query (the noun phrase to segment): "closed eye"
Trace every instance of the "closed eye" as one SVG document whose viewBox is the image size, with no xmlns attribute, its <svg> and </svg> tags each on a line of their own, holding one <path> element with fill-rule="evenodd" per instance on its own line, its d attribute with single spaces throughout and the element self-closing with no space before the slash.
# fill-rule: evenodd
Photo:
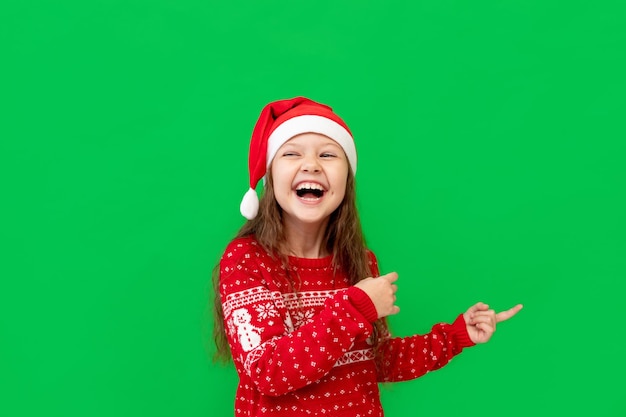
<svg viewBox="0 0 626 417">
<path fill-rule="evenodd" d="M 322 153 L 320 156 L 320 157 L 325 158 L 331 158 L 336 157 L 336 155 L 332 153 Z"/>
</svg>

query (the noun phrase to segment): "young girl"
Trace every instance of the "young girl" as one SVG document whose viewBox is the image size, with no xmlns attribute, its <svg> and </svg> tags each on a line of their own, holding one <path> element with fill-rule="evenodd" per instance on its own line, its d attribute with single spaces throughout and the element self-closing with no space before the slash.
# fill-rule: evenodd
<svg viewBox="0 0 626 417">
<path fill-rule="evenodd" d="M 231 354 L 240 379 L 235 400 L 235 416 L 383 416 L 377 383 L 413 379 L 443 366 L 466 347 L 489 341 L 498 322 L 509 319 L 521 309 L 521 305 L 497 314 L 484 303 L 475 304 L 449 324 L 436 324 L 428 334 L 402 338 L 391 338 L 384 318 L 399 312 L 395 299 L 397 274 L 393 272 L 380 276 L 375 255 L 366 248 L 355 203 L 356 150 L 351 133 L 344 121 L 327 106 L 302 97 L 270 103 L 264 108 L 253 131 L 249 154 L 250 187 L 241 204 L 241 212 L 248 220 L 224 252 L 215 279 L 215 336 L 218 358 L 226 360 Z M 263 178 L 265 185 L 260 204 L 255 191 L 256 183 Z"/>
</svg>

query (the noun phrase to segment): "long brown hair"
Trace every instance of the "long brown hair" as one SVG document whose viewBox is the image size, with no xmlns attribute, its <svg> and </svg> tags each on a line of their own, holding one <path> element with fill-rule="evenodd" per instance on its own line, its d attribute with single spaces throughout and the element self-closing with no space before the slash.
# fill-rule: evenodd
<svg viewBox="0 0 626 417">
<path fill-rule="evenodd" d="M 327 252 L 333 254 L 333 264 L 335 271 L 339 268 L 345 273 L 351 286 L 365 278 L 372 276 L 363 233 L 356 205 L 356 185 L 353 173 L 349 169 L 344 199 L 337 209 L 331 214 L 325 233 L 324 240 Z M 275 198 L 272 183 L 271 169 L 268 169 L 263 195 L 260 199 L 258 215 L 252 220 L 247 221 L 237 233 L 236 238 L 253 235 L 258 243 L 271 255 L 279 257 L 285 267 L 288 262 L 288 249 L 283 231 L 282 210 Z M 227 362 L 231 359 L 224 326 L 224 319 L 221 300 L 219 293 L 219 264 L 213 269 L 214 308 L 214 320 L 213 335 L 217 350 L 214 356 L 214 361 Z M 372 336 L 374 351 L 378 355 L 378 348 L 387 330 L 387 324 L 385 319 L 378 319 L 374 325 L 374 332 Z M 382 361 L 377 360 L 378 365 Z"/>
</svg>

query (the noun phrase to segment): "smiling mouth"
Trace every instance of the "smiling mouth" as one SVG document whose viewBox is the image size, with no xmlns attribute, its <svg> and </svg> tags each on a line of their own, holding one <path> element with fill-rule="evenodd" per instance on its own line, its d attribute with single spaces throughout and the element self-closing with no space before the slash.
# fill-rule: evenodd
<svg viewBox="0 0 626 417">
<path fill-rule="evenodd" d="M 317 199 L 321 198 L 324 194 L 324 191 L 319 189 L 307 188 L 304 188 L 296 190 L 296 194 L 301 198 L 310 199 Z"/>
<path fill-rule="evenodd" d="M 325 193 L 325 189 L 319 184 L 312 182 L 304 182 L 297 187 L 295 191 L 298 197 L 305 200 L 310 201 L 314 201 L 319 199 L 323 197 Z"/>
</svg>

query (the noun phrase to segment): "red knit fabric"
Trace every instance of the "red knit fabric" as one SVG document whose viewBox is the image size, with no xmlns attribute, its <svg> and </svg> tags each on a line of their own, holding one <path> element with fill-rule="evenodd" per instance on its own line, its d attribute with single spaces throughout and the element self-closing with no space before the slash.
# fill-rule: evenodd
<svg viewBox="0 0 626 417">
<path fill-rule="evenodd" d="M 379 396 L 378 383 L 413 379 L 443 366 L 464 348 L 473 345 L 467 333 L 463 316 L 459 315 L 453 324 L 436 324 L 428 334 L 402 338 L 387 338 L 382 347 L 386 372 L 382 375 L 377 373 L 372 350 L 368 338 L 372 332 L 372 323 L 377 317 L 373 303 L 361 289 L 349 286 L 345 275 L 339 271 L 333 275 L 332 257 L 316 259 L 289 258 L 291 280 L 278 260 L 272 259 L 252 237 L 236 239 L 229 244 L 220 262 L 220 291 L 228 340 L 240 380 L 235 401 L 235 417 L 282 416 L 343 416 L 358 417 L 383 415 Z M 378 277 L 378 266 L 372 253 L 370 259 L 373 275 Z"/>
</svg>

